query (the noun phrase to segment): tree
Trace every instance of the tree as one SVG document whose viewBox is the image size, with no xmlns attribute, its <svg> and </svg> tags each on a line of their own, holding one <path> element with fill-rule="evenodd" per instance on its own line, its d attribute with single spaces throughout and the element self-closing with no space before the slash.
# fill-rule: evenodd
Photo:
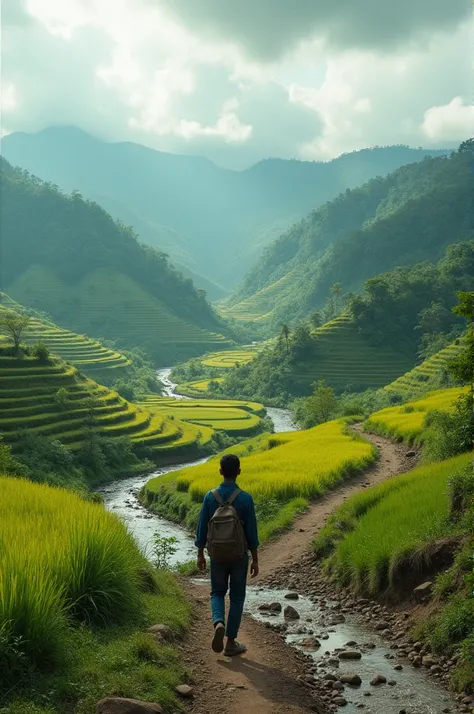
<svg viewBox="0 0 474 714">
<path fill-rule="evenodd" d="M 280 337 L 283 340 L 285 340 L 287 353 L 289 352 L 289 338 L 291 331 L 290 327 L 285 323 L 281 324 Z"/>
<path fill-rule="evenodd" d="M 453 313 L 459 316 L 467 318 L 468 330 L 466 341 L 466 346 L 460 353 L 460 354 L 449 363 L 448 368 L 455 378 L 463 383 L 471 384 L 471 395 L 474 389 L 474 292 L 458 292 L 457 295 L 459 302 L 453 309 Z"/>
<path fill-rule="evenodd" d="M 23 333 L 30 323 L 30 317 L 26 315 L 11 311 L 0 314 L 0 327 L 12 340 L 14 345 L 14 349 L 17 354 L 19 352 L 21 339 Z"/>
<path fill-rule="evenodd" d="M 306 422 L 310 425 L 316 425 L 328 421 L 335 413 L 337 406 L 337 401 L 334 390 L 330 387 L 326 385 L 324 381 L 316 381 L 313 385 L 313 395 L 307 398 L 305 405 L 307 416 Z"/>
</svg>

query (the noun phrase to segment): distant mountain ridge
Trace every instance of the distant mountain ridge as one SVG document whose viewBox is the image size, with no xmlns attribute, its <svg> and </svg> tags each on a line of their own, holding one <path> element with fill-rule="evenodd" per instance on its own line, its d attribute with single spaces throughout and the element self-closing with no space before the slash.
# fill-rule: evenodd
<svg viewBox="0 0 474 714">
<path fill-rule="evenodd" d="M 77 189 L 87 198 L 97 201 L 116 218 L 133 225 L 142 241 L 167 252 L 173 261 L 210 280 L 227 288 L 234 286 L 255 263 L 264 247 L 311 210 L 351 188 L 361 185 L 374 176 L 387 174 L 403 164 L 418 161 L 426 155 L 438 155 L 446 152 L 397 146 L 368 149 L 344 155 L 327 163 L 277 159 L 266 159 L 241 172 L 220 168 L 204 157 L 169 154 L 131 143 L 106 143 L 74 127 L 52 127 L 34 134 L 15 133 L 2 138 L 2 154 L 12 163 L 20 166 L 67 191 Z M 211 297 L 221 297 L 219 287 Z"/>
<path fill-rule="evenodd" d="M 318 209 L 284 233 L 279 239 L 266 248 L 262 257 L 246 277 L 243 283 L 223 305 L 222 314 L 245 321 L 250 319 L 267 322 L 274 329 L 283 321 L 294 321 L 308 316 L 312 311 L 321 309 L 330 295 L 331 286 L 337 283 L 339 292 L 343 295 L 358 291 L 365 280 L 400 266 L 411 265 L 425 260 L 437 261 L 447 246 L 474 238 L 474 177 L 471 170 L 471 151 L 457 151 L 447 157 L 427 158 L 420 162 L 401 167 L 384 178 L 378 177 L 355 189 L 347 191 Z"/>
</svg>

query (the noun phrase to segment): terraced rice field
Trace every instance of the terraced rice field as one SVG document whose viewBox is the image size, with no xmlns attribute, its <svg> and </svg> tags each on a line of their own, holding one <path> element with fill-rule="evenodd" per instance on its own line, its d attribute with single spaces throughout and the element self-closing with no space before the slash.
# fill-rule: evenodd
<svg viewBox="0 0 474 714">
<path fill-rule="evenodd" d="M 417 392 L 425 392 L 429 389 L 438 386 L 436 383 L 442 380 L 443 376 L 447 371 L 449 362 L 455 358 L 463 348 L 464 343 L 463 339 L 458 339 L 434 355 L 400 377 L 392 383 L 385 386 L 383 389 L 391 393 L 412 395 Z"/>
<path fill-rule="evenodd" d="M 221 334 L 208 331 L 173 314 L 161 303 L 127 276 L 111 269 L 99 269 L 89 272 L 77 285 L 69 286 L 62 282 L 44 266 L 39 265 L 31 267 L 7 290 L 16 300 L 35 309 L 44 310 L 53 316 L 59 324 L 65 324 L 76 331 L 113 339 L 120 335 L 121 339 L 131 346 L 141 345 L 155 355 L 161 346 L 162 352 L 171 347 L 175 348 L 176 354 L 201 354 L 208 350 L 228 347 L 233 343 Z"/>
<path fill-rule="evenodd" d="M 224 377 L 217 377 L 213 379 L 208 379 L 182 383 L 177 385 L 175 389 L 176 393 L 181 395 L 199 398 L 208 392 L 210 382 L 216 382 L 219 384 L 224 381 Z"/>
<path fill-rule="evenodd" d="M 233 436 L 247 436 L 258 430 L 261 424 L 260 416 L 264 414 L 264 407 L 260 403 L 226 400 L 179 400 L 171 398 L 165 398 L 154 395 L 148 395 L 142 403 L 147 409 L 157 414 L 162 415 L 200 426 L 207 429 L 223 431 Z"/>
<path fill-rule="evenodd" d="M 128 436 L 137 447 L 148 446 L 159 460 L 160 456 L 183 452 L 187 448 L 197 451 L 212 438 L 212 430 L 170 419 L 164 414 L 152 413 L 145 408 L 130 404 L 116 393 L 79 374 L 75 368 L 57 358 L 52 358 L 47 365 L 32 357 L 15 358 L 5 355 L 5 350 L 0 349 L 0 431 L 4 440 L 15 451 L 24 429 L 32 430 L 47 437 L 57 439 L 74 450 L 80 448 L 85 438 L 85 427 L 90 424 L 95 431 L 103 435 L 114 438 Z"/>
<path fill-rule="evenodd" d="M 103 346 L 100 342 L 59 327 L 53 324 L 49 324 L 33 318 L 23 336 L 23 341 L 28 344 L 33 344 L 41 342 L 47 346 L 49 350 L 74 366 L 78 369 L 99 379 L 106 375 L 112 377 L 119 376 L 118 372 L 131 365 L 130 360 L 120 353 Z"/>
<path fill-rule="evenodd" d="M 394 380 L 412 368 L 415 356 L 391 348 L 375 347 L 360 335 L 349 317 L 341 316 L 319 328 L 313 333 L 316 340 L 316 358 L 306 362 L 297 374 L 298 378 L 309 383 L 319 380 L 323 380 L 338 391 L 359 391 L 369 388 L 381 388 Z"/>
<path fill-rule="evenodd" d="M 239 478 L 239 485 L 252 493 L 257 503 L 272 504 L 271 512 L 261 519 L 258 527 L 262 541 L 292 521 L 296 513 L 307 507 L 309 501 L 336 487 L 344 479 L 368 466 L 376 457 L 376 450 L 371 444 L 348 433 L 345 420 L 336 420 L 316 427 L 310 430 L 272 435 L 261 435 L 240 444 L 237 449 L 241 457 L 242 472 Z M 183 523 L 185 513 L 187 525 L 192 525 L 197 517 L 204 493 L 219 484 L 218 462 L 218 456 L 201 465 L 180 470 L 150 481 L 146 484 L 143 494 L 144 501 L 171 517 L 179 517 Z"/>
<path fill-rule="evenodd" d="M 250 362 L 254 359 L 258 351 L 256 348 L 249 349 L 244 349 L 228 350 L 220 352 L 214 352 L 207 355 L 200 360 L 203 366 L 226 370 L 236 367 L 237 365 L 241 366 Z"/>
<path fill-rule="evenodd" d="M 454 474 L 467 467 L 472 458 L 469 453 L 441 462 L 432 463 L 391 479 L 376 487 L 352 497 L 334 513 L 316 541 L 316 550 L 330 539 L 335 550 L 329 562 L 329 569 L 341 583 L 351 586 L 356 592 L 375 595 L 386 589 L 396 587 L 404 578 L 400 574 L 408 564 L 413 570 L 413 562 L 422 562 L 423 552 L 436 539 L 447 535 L 449 527 L 447 520 L 450 510 L 448 491 L 448 482 Z"/>
<path fill-rule="evenodd" d="M 407 441 L 413 441 L 420 437 L 424 429 L 427 413 L 432 410 L 451 411 L 457 399 L 468 392 L 469 387 L 456 387 L 442 390 L 437 390 L 420 399 L 411 401 L 401 406 L 385 408 L 371 415 L 365 424 L 365 428 L 369 431 Z"/>
<path fill-rule="evenodd" d="M 242 321 L 265 322 L 271 318 L 274 310 L 276 299 L 290 283 L 292 279 L 292 273 L 290 272 L 275 282 L 241 301 L 232 305 L 224 303 L 220 306 L 220 313 L 225 317 L 230 317 Z"/>
</svg>

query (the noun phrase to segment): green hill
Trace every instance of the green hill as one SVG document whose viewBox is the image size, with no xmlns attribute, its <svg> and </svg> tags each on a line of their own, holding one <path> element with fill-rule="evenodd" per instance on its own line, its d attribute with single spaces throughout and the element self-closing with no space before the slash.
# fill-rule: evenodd
<svg viewBox="0 0 474 714">
<path fill-rule="evenodd" d="M 11 355 L 12 349 L 3 342 L 0 348 L 0 432 L 4 441 L 16 451 L 26 431 L 32 431 L 45 437 L 59 441 L 75 451 L 81 448 L 87 438 L 88 430 L 113 439 L 128 436 L 139 451 L 146 447 L 150 447 L 149 455 L 161 463 L 198 455 L 201 447 L 212 438 L 212 431 L 182 423 L 159 414 L 153 414 L 146 409 L 129 403 L 116 393 L 84 376 L 73 367 L 54 356 L 46 363 L 33 356 L 16 357 Z"/>
<path fill-rule="evenodd" d="M 426 260 L 438 260 L 448 245 L 474 238 L 472 223 L 473 201 L 472 146 L 468 143 L 449 157 L 430 158 L 398 169 L 385 178 L 377 177 L 361 187 L 346 192 L 312 213 L 285 233 L 265 251 L 263 256 L 250 272 L 241 287 L 223 303 L 222 314 L 241 320 L 260 319 L 274 326 L 282 322 L 304 318 L 314 310 L 323 308 L 330 295 L 330 287 L 337 282 L 343 295 L 334 302 L 344 302 L 344 297 L 359 289 L 365 280 L 399 266 L 408 266 Z"/>
<path fill-rule="evenodd" d="M 133 225 L 141 240 L 170 254 L 172 260 L 224 286 L 234 286 L 259 258 L 262 249 L 296 221 L 348 188 L 353 188 L 378 175 L 385 175 L 401 165 L 420 160 L 426 155 L 437 155 L 443 152 L 409 148 L 405 146 L 380 147 L 347 154 L 328 162 L 308 162 L 292 160 L 268 159 L 242 171 L 227 170 L 202 157 L 167 154 L 134 143 L 106 143 L 76 128 L 56 126 L 33 134 L 18 132 L 2 138 L 2 153 L 10 162 L 19 165 L 68 191 L 78 189 L 89 199 L 96 201 L 123 223 Z"/>
<path fill-rule="evenodd" d="M 26 344 L 32 344 L 43 343 L 49 350 L 88 375 L 93 377 L 98 381 L 104 379 L 108 382 L 127 374 L 127 369 L 131 364 L 130 360 L 119 352 L 110 349 L 95 340 L 59 327 L 47 319 L 31 316 L 29 325 L 22 335 L 22 341 Z M 4 312 L 14 311 L 24 313 L 24 308 L 4 294 L 0 294 L 0 318 Z"/>
<path fill-rule="evenodd" d="M 97 204 L 84 200 L 80 194 L 64 195 L 53 186 L 42 182 L 2 160 L 2 254 L 1 287 L 21 304 L 49 313 L 58 324 L 78 332 L 116 341 L 122 347 L 143 347 L 157 363 L 164 364 L 232 344 L 222 333 L 226 326 L 214 314 L 203 295 L 196 290 L 191 281 L 175 271 L 168 263 L 165 255 L 139 243 L 132 230 L 116 222 Z"/>
</svg>

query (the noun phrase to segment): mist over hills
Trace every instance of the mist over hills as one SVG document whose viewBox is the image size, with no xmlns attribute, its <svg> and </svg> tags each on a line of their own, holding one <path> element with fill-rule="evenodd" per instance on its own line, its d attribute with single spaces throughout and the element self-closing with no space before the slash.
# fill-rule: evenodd
<svg viewBox="0 0 474 714">
<path fill-rule="evenodd" d="M 87 198 L 96 201 L 116 218 L 133 227 L 142 241 L 168 253 L 175 264 L 193 272 L 197 286 L 206 289 L 212 299 L 220 298 L 224 290 L 236 285 L 259 258 L 264 247 L 279 236 L 292 224 L 347 189 L 359 186 L 374 176 L 385 175 L 402 165 L 418 161 L 427 155 L 439 155 L 447 152 L 397 146 L 368 149 L 344 155 L 330 162 L 307 162 L 294 160 L 268 159 L 240 172 L 218 167 L 207 158 L 164 153 L 133 143 L 106 143 L 74 127 L 51 127 L 34 134 L 14 133 L 2 138 L 2 153 L 12 163 L 21 167 L 68 192 L 77 189 Z M 200 274 L 212 282 L 200 281 Z"/>
</svg>

